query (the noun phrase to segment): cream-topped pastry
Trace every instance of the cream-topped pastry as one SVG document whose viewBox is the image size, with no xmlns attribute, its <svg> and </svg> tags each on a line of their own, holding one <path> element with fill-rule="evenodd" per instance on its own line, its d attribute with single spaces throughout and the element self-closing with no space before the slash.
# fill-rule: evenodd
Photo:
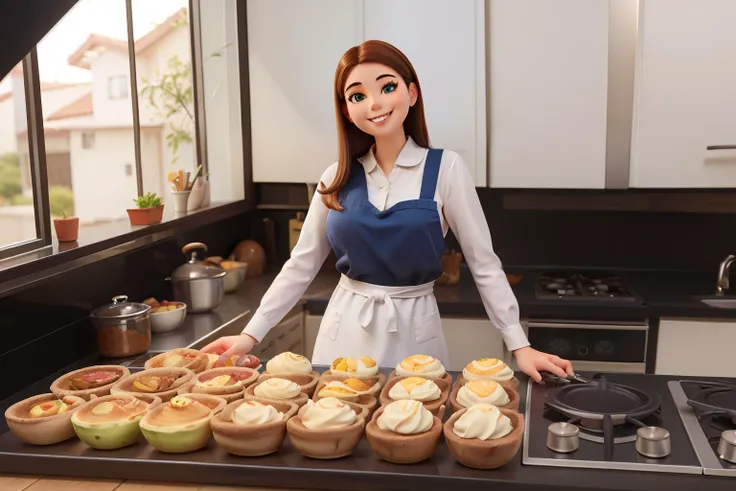
<svg viewBox="0 0 736 491">
<path fill-rule="evenodd" d="M 446 372 L 445 368 L 439 360 L 429 355 L 421 355 L 410 356 L 401 361 L 396 367 L 396 374 L 400 376 L 411 376 L 418 375 L 429 378 L 438 378 L 443 376 Z"/>
<path fill-rule="evenodd" d="M 483 379 L 478 379 L 469 381 L 459 389 L 456 398 L 458 403 L 465 407 L 470 407 L 477 404 L 488 404 L 496 406 L 504 406 L 510 402 L 510 398 L 502 386 L 493 380 Z"/>
<path fill-rule="evenodd" d="M 508 381 L 514 377 L 514 371 L 502 361 L 495 358 L 482 358 L 473 361 L 466 366 L 463 371 L 463 376 L 466 380 L 489 379 L 497 381 Z"/>
<path fill-rule="evenodd" d="M 393 402 L 385 406 L 382 414 L 378 417 L 376 422 L 378 427 L 383 430 L 403 434 L 416 434 L 423 433 L 431 429 L 434 422 L 434 417 L 421 401 L 404 399 Z"/>
<path fill-rule="evenodd" d="M 373 376 L 377 374 L 379 370 L 379 367 L 373 359 L 369 357 L 354 358 L 346 357 L 344 358 L 336 358 L 331 365 L 330 370 L 335 374 L 350 375 L 363 378 Z"/>
<path fill-rule="evenodd" d="M 283 420 L 284 414 L 272 406 L 267 404 L 263 404 L 257 401 L 246 401 L 236 408 L 232 413 L 232 421 L 237 424 L 242 425 L 246 425 L 263 424 Z"/>
<path fill-rule="evenodd" d="M 343 381 L 329 381 L 318 393 L 319 397 L 354 398 L 362 394 L 367 393 L 372 386 L 358 379 L 351 378 Z"/>
<path fill-rule="evenodd" d="M 257 396 L 272 399 L 289 399 L 296 398 L 301 392 L 301 387 L 293 381 L 276 377 L 272 377 L 258 384 L 254 389 L 254 394 Z"/>
<path fill-rule="evenodd" d="M 317 429 L 321 430 L 343 428 L 352 425 L 356 420 L 357 416 L 354 410 L 349 406 L 339 399 L 334 397 L 326 397 L 316 402 L 309 400 L 301 416 L 302 424 L 309 429 Z"/>
<path fill-rule="evenodd" d="M 508 417 L 502 414 L 500 410 L 495 406 L 487 404 L 478 404 L 468 408 L 466 412 L 455 422 L 453 430 L 454 434 L 461 438 L 487 440 L 500 438 L 510 433 L 513 429 L 512 423 Z"/>
<path fill-rule="evenodd" d="M 266 365 L 266 372 L 270 374 L 301 373 L 312 373 L 312 365 L 310 361 L 302 355 L 298 355 L 291 352 L 283 352 L 268 361 Z"/>
<path fill-rule="evenodd" d="M 429 379 L 421 377 L 409 377 L 399 381 L 390 388 L 388 396 L 391 400 L 410 399 L 425 402 L 439 399 L 441 395 L 441 390 L 435 382 Z"/>
</svg>

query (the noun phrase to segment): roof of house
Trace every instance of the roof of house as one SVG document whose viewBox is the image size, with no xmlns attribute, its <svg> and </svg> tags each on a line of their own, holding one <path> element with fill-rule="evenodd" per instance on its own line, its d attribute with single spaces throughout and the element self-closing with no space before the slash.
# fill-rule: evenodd
<svg viewBox="0 0 736 491">
<path fill-rule="evenodd" d="M 45 119 L 48 121 L 63 119 L 75 117 L 93 115 L 93 106 L 92 93 L 88 92 L 83 95 L 69 104 L 61 108 Z"/>
<path fill-rule="evenodd" d="M 91 34 L 83 44 L 69 56 L 68 61 L 70 65 L 77 66 L 81 68 L 89 68 L 89 57 L 97 54 L 107 49 L 118 50 L 116 51 L 127 52 L 128 48 L 128 43 L 126 41 L 97 34 Z M 187 8 L 182 8 L 169 17 L 145 35 L 135 41 L 135 54 L 141 54 L 175 29 L 179 20 L 187 15 Z"/>
</svg>

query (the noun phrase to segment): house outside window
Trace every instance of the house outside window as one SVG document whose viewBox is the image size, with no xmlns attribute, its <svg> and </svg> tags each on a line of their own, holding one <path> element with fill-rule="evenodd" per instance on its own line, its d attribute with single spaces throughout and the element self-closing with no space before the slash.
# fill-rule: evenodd
<svg viewBox="0 0 736 491">
<path fill-rule="evenodd" d="M 95 142 L 95 133 L 93 132 L 83 132 L 81 136 L 82 138 L 82 148 L 85 149 L 90 149 L 94 148 Z"/>
</svg>

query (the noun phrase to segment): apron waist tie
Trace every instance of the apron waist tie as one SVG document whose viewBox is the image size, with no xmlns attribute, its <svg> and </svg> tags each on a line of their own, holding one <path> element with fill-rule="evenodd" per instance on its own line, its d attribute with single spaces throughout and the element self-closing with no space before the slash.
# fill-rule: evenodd
<svg viewBox="0 0 736 491">
<path fill-rule="evenodd" d="M 434 281 L 420 285 L 398 286 L 384 286 L 371 284 L 351 279 L 342 274 L 338 285 L 346 290 L 365 298 L 359 310 L 358 318 L 361 326 L 364 330 L 368 330 L 373 318 L 374 309 L 377 304 L 385 304 L 388 311 L 387 322 L 388 320 L 388 332 L 397 332 L 397 324 L 396 309 L 392 299 L 395 298 L 418 298 L 433 293 Z"/>
</svg>

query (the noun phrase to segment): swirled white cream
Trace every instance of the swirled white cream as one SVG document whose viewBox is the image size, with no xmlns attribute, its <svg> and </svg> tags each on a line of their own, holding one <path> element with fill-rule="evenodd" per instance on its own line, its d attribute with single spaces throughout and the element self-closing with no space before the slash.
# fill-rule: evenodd
<svg viewBox="0 0 736 491">
<path fill-rule="evenodd" d="M 453 430 L 454 434 L 461 438 L 487 440 L 500 438 L 509 434 L 513 429 L 512 423 L 508 417 L 502 414 L 496 406 L 485 404 L 478 404 L 468 408 L 466 412 L 456 421 Z"/>
<path fill-rule="evenodd" d="M 429 355 L 412 355 L 401 361 L 396 367 L 396 374 L 399 376 L 422 376 L 428 378 L 438 378 L 444 376 L 446 372 L 445 368 L 439 360 Z"/>
<path fill-rule="evenodd" d="M 301 387 L 293 381 L 276 377 L 270 378 L 258 384 L 254 389 L 254 394 L 257 396 L 272 399 L 291 399 L 297 397 L 301 391 Z"/>
<path fill-rule="evenodd" d="M 236 408 L 232 413 L 232 421 L 239 425 L 246 425 L 263 424 L 283 420 L 284 414 L 271 405 L 265 404 L 255 401 L 246 401 Z"/>
<path fill-rule="evenodd" d="M 405 399 L 396 401 L 389 404 L 384 407 L 383 412 L 377 419 L 376 423 L 380 429 L 401 434 L 416 434 L 423 433 L 430 430 L 434 422 L 434 418 L 431 412 L 427 410 L 423 403 L 419 401 Z"/>
<path fill-rule="evenodd" d="M 379 368 L 375 361 L 369 357 L 352 358 L 348 357 L 344 358 L 338 358 L 333 361 L 330 368 L 333 374 L 348 375 L 359 378 L 363 378 L 375 376 L 378 372 Z"/>
<path fill-rule="evenodd" d="M 312 373 L 312 365 L 310 361 L 303 356 L 295 354 L 291 352 L 283 352 L 268 361 L 266 365 L 266 372 L 270 374 L 301 373 Z"/>
<path fill-rule="evenodd" d="M 457 402 L 464 407 L 470 407 L 477 404 L 488 404 L 496 406 L 505 406 L 510 402 L 510 398 L 502 386 L 493 380 L 483 379 L 467 381 L 459 390 L 456 397 Z"/>
<path fill-rule="evenodd" d="M 353 388 L 342 381 L 330 381 L 320 390 L 318 394 L 320 398 L 330 397 L 334 397 L 342 399 L 356 399 L 361 393 L 361 392 Z"/>
<path fill-rule="evenodd" d="M 356 420 L 357 416 L 354 410 L 344 402 L 334 397 L 327 397 L 316 402 L 308 401 L 307 405 L 301 414 L 302 424 L 309 429 L 335 429 L 342 428 L 352 425 Z"/>
<path fill-rule="evenodd" d="M 502 361 L 495 358 L 482 358 L 473 361 L 466 366 L 463 371 L 463 376 L 466 380 L 489 379 L 497 381 L 507 381 L 513 378 L 514 374 L 513 370 Z"/>
<path fill-rule="evenodd" d="M 421 377 L 408 377 L 397 382 L 389 391 L 389 398 L 393 400 L 408 399 L 425 402 L 439 399 L 441 395 L 441 391 L 437 384 L 432 380 Z"/>
</svg>

